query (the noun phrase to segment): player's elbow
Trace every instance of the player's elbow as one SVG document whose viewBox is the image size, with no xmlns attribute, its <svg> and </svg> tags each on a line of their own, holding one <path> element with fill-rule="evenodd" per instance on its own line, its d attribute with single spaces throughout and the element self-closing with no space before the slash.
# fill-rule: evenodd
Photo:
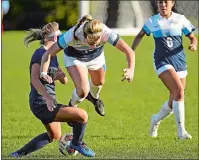
<svg viewBox="0 0 199 160">
<path fill-rule="evenodd" d="M 31 78 L 31 82 L 33 86 L 36 86 L 39 80 L 39 77 L 33 76 Z"/>
</svg>

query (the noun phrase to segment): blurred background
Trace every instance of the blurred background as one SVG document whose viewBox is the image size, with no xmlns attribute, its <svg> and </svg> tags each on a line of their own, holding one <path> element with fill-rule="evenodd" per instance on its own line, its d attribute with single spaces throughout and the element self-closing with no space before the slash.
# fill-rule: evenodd
<svg viewBox="0 0 199 160">
<path fill-rule="evenodd" d="M 117 0 L 89 1 L 83 1 L 61 0 L 2 0 L 5 1 L 9 1 L 10 6 L 8 13 L 4 15 L 3 21 L 5 30 L 24 30 L 28 29 L 32 27 L 41 27 L 45 23 L 52 21 L 57 21 L 60 25 L 60 30 L 66 30 L 76 23 L 77 20 L 82 16 L 86 14 L 91 14 L 95 18 L 99 19 L 105 23 L 108 27 L 112 28 L 121 29 L 117 31 L 123 34 L 126 28 L 134 28 L 135 30 L 130 30 L 133 33 L 129 33 L 128 29 L 126 34 L 137 34 L 133 32 L 137 31 L 136 29 L 141 28 L 144 22 L 148 17 L 156 12 L 155 2 L 154 0 L 148 1 L 121 1 Z M 185 15 L 194 25 L 198 30 L 198 1 L 177 1 L 177 8 L 178 12 Z"/>
</svg>

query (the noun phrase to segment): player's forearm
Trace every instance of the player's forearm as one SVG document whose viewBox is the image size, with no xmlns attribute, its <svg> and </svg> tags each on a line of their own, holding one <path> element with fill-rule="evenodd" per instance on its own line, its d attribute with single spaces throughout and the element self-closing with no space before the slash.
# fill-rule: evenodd
<svg viewBox="0 0 199 160">
<path fill-rule="evenodd" d="M 36 79 L 32 78 L 31 81 L 32 84 L 40 95 L 41 95 L 45 98 L 46 97 L 50 97 L 50 96 L 43 85 L 39 79 Z"/>
<path fill-rule="evenodd" d="M 134 40 L 132 46 L 132 50 L 133 48 L 134 52 L 140 43 L 143 37 L 139 36 L 136 36 Z"/>
<path fill-rule="evenodd" d="M 191 37 L 190 40 L 190 44 L 192 44 L 196 46 L 198 45 L 198 42 L 196 37 L 194 36 L 195 37 Z"/>
<path fill-rule="evenodd" d="M 127 60 L 128 64 L 128 66 L 130 69 L 134 69 L 135 67 L 135 52 L 134 51 L 130 49 L 130 46 L 129 49 L 126 53 Z"/>
<path fill-rule="evenodd" d="M 134 69 L 135 65 L 135 53 L 129 46 L 126 42 L 123 41 L 125 40 L 120 39 L 116 45 L 115 47 L 124 53 L 125 53 L 127 60 L 128 64 L 128 68 L 133 69 Z"/>
<path fill-rule="evenodd" d="M 188 37 L 190 41 L 190 44 L 192 44 L 196 46 L 197 46 L 198 41 L 197 40 L 197 39 L 193 33 L 190 34 L 186 37 Z"/>
<path fill-rule="evenodd" d="M 50 63 L 51 56 L 47 50 L 43 56 L 42 55 L 41 67 L 40 72 L 44 72 L 47 73 Z"/>
</svg>

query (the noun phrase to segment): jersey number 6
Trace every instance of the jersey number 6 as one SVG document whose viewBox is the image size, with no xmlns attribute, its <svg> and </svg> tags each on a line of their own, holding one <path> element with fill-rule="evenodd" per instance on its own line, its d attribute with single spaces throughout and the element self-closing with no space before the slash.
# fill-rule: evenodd
<svg viewBox="0 0 199 160">
<path fill-rule="evenodd" d="M 173 47 L 173 41 L 171 37 L 167 37 L 167 44 L 169 48 Z"/>
</svg>

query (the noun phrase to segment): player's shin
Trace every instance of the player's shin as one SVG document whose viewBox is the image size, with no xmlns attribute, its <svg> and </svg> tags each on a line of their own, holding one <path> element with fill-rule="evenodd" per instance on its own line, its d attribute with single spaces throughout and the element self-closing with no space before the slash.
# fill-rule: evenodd
<svg viewBox="0 0 199 160">
<path fill-rule="evenodd" d="M 82 143 L 82 141 L 86 127 L 86 123 L 79 123 L 77 122 L 73 124 L 73 135 L 72 144 L 76 146 L 83 144 Z"/>
<path fill-rule="evenodd" d="M 27 155 L 27 154 L 31 153 L 40 149 L 51 142 L 52 142 L 47 133 L 48 132 L 41 134 L 34 138 L 20 149 L 17 152 L 19 156 L 23 155 Z"/>
<path fill-rule="evenodd" d="M 168 101 L 166 101 L 162 106 L 160 110 L 156 115 L 155 113 L 155 123 L 159 123 L 164 119 L 171 115 L 173 113 L 172 109 L 168 106 Z"/>
<path fill-rule="evenodd" d="M 103 86 L 101 85 L 97 86 L 93 85 L 92 80 L 91 82 L 91 78 L 89 81 L 90 87 L 90 92 L 92 96 L 96 99 L 99 99 L 99 97 L 101 90 Z"/>
<path fill-rule="evenodd" d="M 75 107 L 77 107 L 79 103 L 80 103 L 86 98 L 80 98 L 77 94 L 77 92 L 75 88 L 73 91 L 72 98 L 70 102 L 71 105 Z"/>
<path fill-rule="evenodd" d="M 173 104 L 172 102 L 175 117 L 177 128 L 178 134 L 181 134 L 185 132 L 185 123 L 184 125 L 185 118 L 184 103 L 184 101 L 177 101 L 173 100 Z"/>
</svg>

